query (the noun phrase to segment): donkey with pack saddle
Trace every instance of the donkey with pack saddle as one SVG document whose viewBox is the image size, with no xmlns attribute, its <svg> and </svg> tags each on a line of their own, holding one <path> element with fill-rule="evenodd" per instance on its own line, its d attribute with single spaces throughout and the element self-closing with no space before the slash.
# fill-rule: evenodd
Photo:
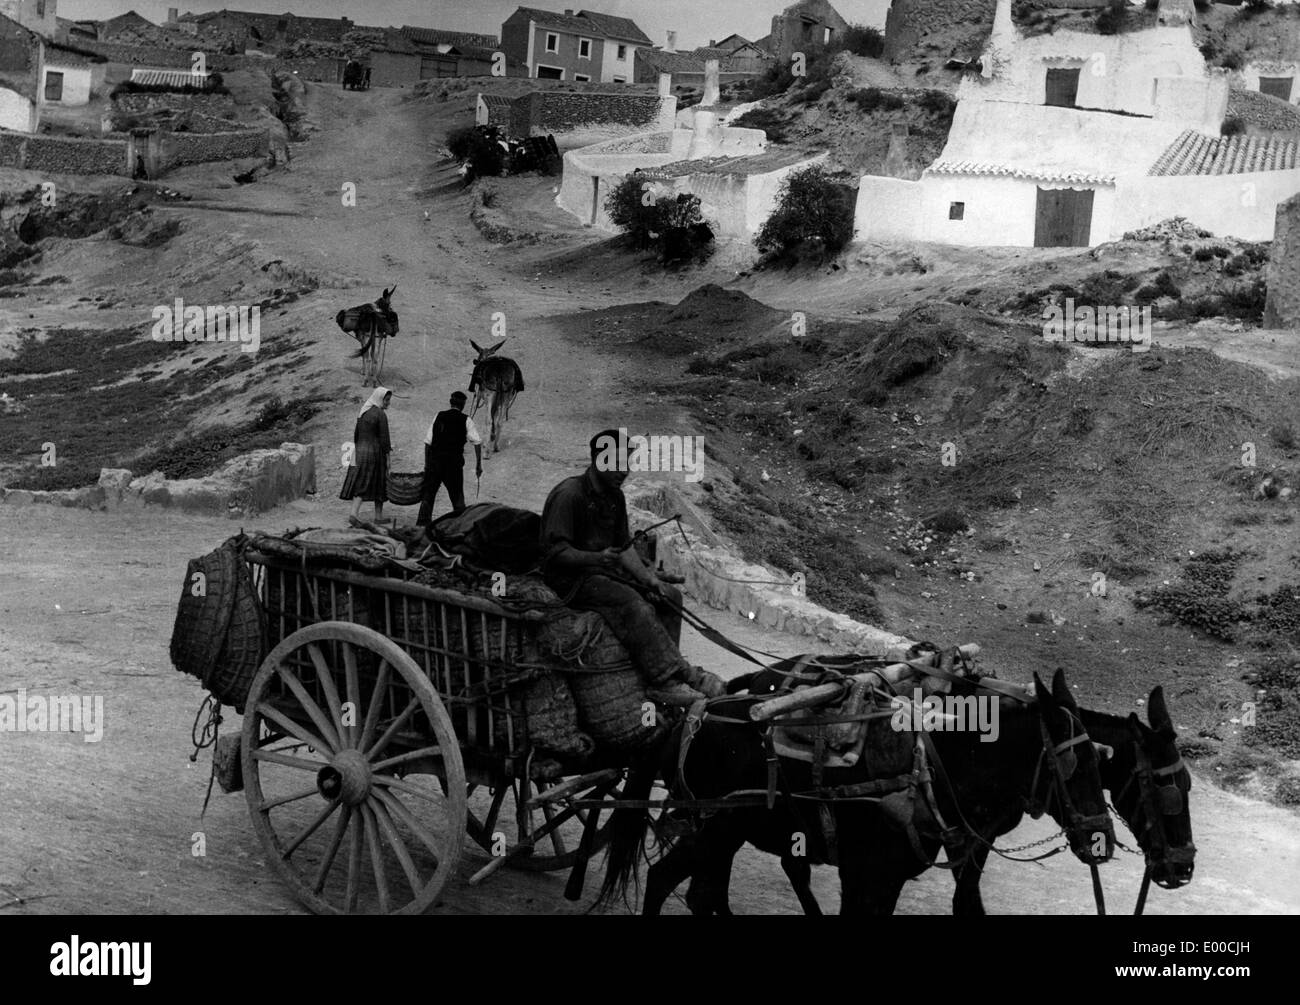
<svg viewBox="0 0 1300 1005">
<path fill-rule="evenodd" d="M 474 401 L 470 414 L 472 418 L 490 397 L 490 432 L 487 445 L 489 452 L 500 452 L 499 440 L 504 424 L 509 419 L 509 410 L 517 394 L 525 389 L 522 371 L 513 359 L 496 356 L 497 352 L 504 343 L 505 339 L 493 346 L 484 349 L 471 339 L 470 343 L 477 355 L 474 361 L 468 391 L 474 394 Z"/>
<path fill-rule="evenodd" d="M 1098 752 L 1085 730 L 1063 672 L 1057 671 L 1049 691 L 1035 675 L 1033 696 L 1000 681 L 977 681 L 980 698 L 996 705 L 997 737 L 986 743 L 975 730 L 896 729 L 898 709 L 913 707 L 909 696 L 919 684 L 933 692 L 951 684 L 934 677 L 934 654 L 899 664 L 872 657 L 803 657 L 781 661 L 744 681 L 769 693 L 768 674 L 778 682 L 777 700 L 755 693 L 722 697 L 694 710 L 674 729 L 654 769 L 630 774 L 625 796 L 650 789 L 645 776 L 655 773 L 670 781 L 670 795 L 696 809 L 693 832 L 677 838 L 648 871 L 642 913 L 655 914 L 684 878 L 696 878 L 687 902 L 694 913 L 725 912 L 725 892 L 732 859 L 746 841 L 780 858 L 808 913 L 821 913 L 801 877 L 809 864 L 836 864 L 841 879 L 842 915 L 892 914 L 903 884 L 932 866 L 952 869 L 958 882 L 954 913 L 983 914 L 978 894 L 979 866 L 995 838 L 1014 829 L 1027 809 L 1035 818 L 1047 812 L 1065 831 L 1071 851 L 1093 869 L 1113 854 L 1114 836 L 1098 773 Z M 636 880 L 648 820 L 645 810 L 621 809 L 614 813 L 601 904 L 624 898 Z M 856 722 L 853 748 L 829 753 L 826 731 Z M 795 749 L 799 730 L 815 737 L 811 757 Z M 948 672 L 958 657 L 954 650 L 939 660 L 938 672 Z M 949 861 L 935 863 L 941 847 Z"/>
<path fill-rule="evenodd" d="M 1152 689 L 1147 704 L 1150 727 L 1133 714 L 1126 717 L 1081 708 L 1078 715 L 1100 754 L 1099 772 L 1103 788 L 1110 793 L 1112 806 L 1137 839 L 1146 865 L 1135 913 L 1142 913 L 1151 881 L 1170 891 L 1192 881 L 1195 853 L 1188 801 L 1191 779 L 1176 745 L 1177 735 L 1167 708 L 1161 686 Z M 692 875 L 687 902 L 696 913 L 730 915 L 728 891 L 731 861 L 714 863 L 709 871 Z M 983 908 L 978 885 L 992 846 L 980 844 L 971 852 L 973 868 L 953 872 L 959 887 L 953 902 Z M 782 863 L 805 913 L 822 913 L 811 889 L 811 867 L 807 859 L 784 856 Z M 778 674 L 753 674 L 732 683 L 735 690 L 746 686 L 750 694 L 771 695 L 784 683 Z M 976 695 L 977 677 L 949 677 L 955 694 Z"/>
<path fill-rule="evenodd" d="M 391 308 L 391 296 L 396 288 L 395 283 L 392 288 L 384 289 L 380 297 L 372 304 L 365 304 L 339 311 L 336 317 L 336 322 L 342 331 L 349 334 L 360 343 L 360 349 L 351 357 L 362 359 L 363 387 L 371 384 L 378 387 L 384 357 L 387 338 L 397 335 L 399 330 L 398 316 Z"/>
</svg>

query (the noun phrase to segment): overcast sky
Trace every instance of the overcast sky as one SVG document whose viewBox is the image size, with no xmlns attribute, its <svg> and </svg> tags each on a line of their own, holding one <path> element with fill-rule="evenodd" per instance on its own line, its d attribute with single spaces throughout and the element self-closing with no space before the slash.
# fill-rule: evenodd
<svg viewBox="0 0 1300 1005">
<path fill-rule="evenodd" d="M 59 0 L 58 14 L 63 17 L 78 19 L 103 19 L 133 10 L 158 23 L 165 20 L 169 6 L 198 13 L 226 8 L 279 14 L 287 10 L 299 15 L 334 17 L 347 16 L 358 23 L 383 26 L 405 24 L 499 35 L 502 21 L 521 4 L 514 0 L 298 0 L 189 0 L 69 0 Z M 632 18 L 655 44 L 663 44 L 666 30 L 677 30 L 679 48 L 693 48 L 736 32 L 753 40 L 769 34 L 771 17 L 789 4 L 789 0 L 645 0 L 594 0 L 592 10 Z M 835 7 L 847 21 L 883 28 L 889 0 L 835 0 Z M 561 0 L 560 4 L 539 0 L 529 6 L 561 11 L 571 4 L 573 10 L 584 9 L 581 0 Z"/>
</svg>

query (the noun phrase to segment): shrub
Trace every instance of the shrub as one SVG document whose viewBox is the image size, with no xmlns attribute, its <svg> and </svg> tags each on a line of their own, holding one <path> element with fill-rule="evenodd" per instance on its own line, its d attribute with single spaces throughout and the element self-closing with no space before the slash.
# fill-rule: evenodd
<svg viewBox="0 0 1300 1005">
<path fill-rule="evenodd" d="M 1221 125 L 1221 136 L 1231 136 L 1240 134 L 1245 132 L 1245 123 L 1240 117 L 1234 116 L 1230 116 L 1225 118 Z"/>
<path fill-rule="evenodd" d="M 610 193 L 605 202 L 605 209 L 612 222 L 630 236 L 638 251 L 657 246 L 665 263 L 701 256 L 712 242 L 713 236 L 702 216 L 699 197 L 692 194 L 682 193 L 673 198 L 657 197 L 654 192 L 643 187 L 648 180 L 641 172 L 634 172 L 623 179 Z"/>
<path fill-rule="evenodd" d="M 945 92 L 937 90 L 927 90 L 918 100 L 918 105 L 933 114 L 950 116 L 955 112 L 956 101 Z"/>
<path fill-rule="evenodd" d="M 854 23 L 831 44 L 831 51 L 846 51 L 858 56 L 877 58 L 883 55 L 884 47 L 884 36 L 880 30 Z"/>
<path fill-rule="evenodd" d="M 1128 18 L 1128 6 L 1125 0 L 1111 0 L 1106 8 L 1099 13 L 1096 20 L 1096 26 L 1099 33 L 1107 35 L 1116 34 L 1123 30 Z"/>
<path fill-rule="evenodd" d="M 783 256 L 789 256 L 809 246 L 819 246 L 823 256 L 839 252 L 851 241 L 854 229 L 854 199 L 851 189 L 832 180 L 821 166 L 815 165 L 788 176 L 783 182 L 777 208 L 764 224 L 754 242 L 761 252 L 777 252 Z"/>
<path fill-rule="evenodd" d="M 732 125 L 741 128 L 762 129 L 766 134 L 769 142 L 782 144 L 789 142 L 789 136 L 786 131 L 789 125 L 788 118 L 775 110 L 768 108 L 754 108 L 733 120 Z"/>
<path fill-rule="evenodd" d="M 901 109 L 905 104 L 904 100 L 899 95 L 874 87 L 855 89 L 848 96 L 848 100 L 856 104 L 865 112 L 870 112 L 878 109 L 886 111 Z"/>
<path fill-rule="evenodd" d="M 1153 282 L 1142 287 L 1135 293 L 1134 298 L 1137 303 L 1144 305 L 1149 304 L 1162 297 L 1168 297 L 1178 301 L 1182 296 L 1182 290 L 1176 285 L 1167 271 L 1162 270 L 1157 276 Z"/>
<path fill-rule="evenodd" d="M 1244 59 L 1241 54 L 1235 51 L 1222 54 L 1219 65 L 1228 70 L 1240 70 L 1244 64 Z"/>
<path fill-rule="evenodd" d="M 458 128 L 453 130 L 447 134 L 445 144 L 451 155 L 458 160 L 464 161 L 468 159 L 471 146 L 477 133 L 477 127 L 472 125 Z"/>
</svg>

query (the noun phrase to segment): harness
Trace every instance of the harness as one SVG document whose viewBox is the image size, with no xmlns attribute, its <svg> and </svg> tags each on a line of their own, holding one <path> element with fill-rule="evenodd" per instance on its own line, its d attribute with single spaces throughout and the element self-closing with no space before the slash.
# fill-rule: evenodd
<svg viewBox="0 0 1300 1005">
<path fill-rule="evenodd" d="M 1186 770 L 1181 756 L 1165 767 L 1155 768 L 1141 743 L 1134 739 L 1135 765 L 1124 785 L 1112 798 L 1117 807 L 1136 780 L 1138 788 L 1138 798 L 1133 820 L 1130 824 L 1139 843 L 1147 849 L 1147 861 L 1134 914 L 1142 914 L 1151 883 L 1151 860 L 1157 860 L 1177 865 L 1192 864 L 1196 849 L 1193 843 L 1177 847 L 1170 845 L 1163 818 L 1178 815 L 1183 810 L 1183 791 L 1175 784 L 1161 784 L 1159 779 L 1168 778 Z"/>
</svg>

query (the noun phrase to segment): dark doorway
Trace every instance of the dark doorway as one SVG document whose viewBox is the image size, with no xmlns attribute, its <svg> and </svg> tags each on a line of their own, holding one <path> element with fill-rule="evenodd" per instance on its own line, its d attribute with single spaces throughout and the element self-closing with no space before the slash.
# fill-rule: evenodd
<svg viewBox="0 0 1300 1005">
<path fill-rule="evenodd" d="M 1293 82 L 1293 77 L 1261 77 L 1259 91 L 1263 94 L 1279 98 L 1285 101 L 1290 101 Z"/>
<path fill-rule="evenodd" d="M 545 66 L 538 66 L 536 72 L 536 79 L 563 79 L 564 71 L 560 68 Z"/>
<path fill-rule="evenodd" d="M 1034 247 L 1084 247 L 1089 246 L 1094 190 L 1054 189 L 1038 188 L 1037 193 L 1037 206 Z"/>
<path fill-rule="evenodd" d="M 1046 72 L 1046 105 L 1053 106 L 1076 107 L 1077 95 L 1080 72 L 1080 68 L 1049 68 Z"/>
</svg>

